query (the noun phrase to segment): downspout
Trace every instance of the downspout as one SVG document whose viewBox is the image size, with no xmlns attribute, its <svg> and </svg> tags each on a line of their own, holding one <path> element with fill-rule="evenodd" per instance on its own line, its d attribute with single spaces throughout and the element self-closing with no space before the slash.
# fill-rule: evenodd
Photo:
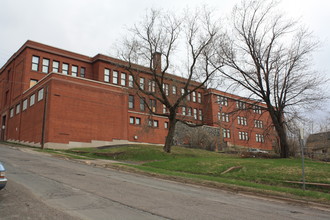
<svg viewBox="0 0 330 220">
<path fill-rule="evenodd" d="M 44 103 L 43 116 L 42 125 L 41 142 L 41 149 L 44 149 L 45 139 L 45 135 L 46 121 L 47 109 L 48 93 L 48 86 L 46 86 L 45 91 L 45 98 Z"/>
</svg>

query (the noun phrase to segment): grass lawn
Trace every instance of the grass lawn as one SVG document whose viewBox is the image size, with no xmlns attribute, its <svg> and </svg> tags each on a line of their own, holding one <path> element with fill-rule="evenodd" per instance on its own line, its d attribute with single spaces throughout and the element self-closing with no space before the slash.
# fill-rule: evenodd
<svg viewBox="0 0 330 220">
<path fill-rule="evenodd" d="M 292 158 L 288 159 L 270 159 L 248 158 L 242 158 L 237 155 L 232 155 L 207 151 L 203 150 L 178 147 L 173 147 L 170 154 L 164 153 L 161 146 L 143 145 L 128 145 L 103 149 L 93 148 L 86 148 L 65 150 L 64 152 L 89 158 L 93 158 L 117 160 L 132 163 L 124 165 L 143 171 L 169 176 L 181 177 L 200 182 L 204 181 L 223 184 L 227 186 L 234 186 L 247 187 L 253 191 L 274 192 L 295 197 L 303 197 L 307 199 L 316 199 L 330 204 L 330 189 L 306 185 L 307 191 L 301 190 L 301 185 L 287 183 L 284 181 L 301 181 L 301 160 Z M 330 184 L 330 163 L 315 161 L 305 159 L 305 176 L 306 182 L 321 183 Z M 231 167 L 236 167 L 233 170 L 223 173 Z"/>
</svg>

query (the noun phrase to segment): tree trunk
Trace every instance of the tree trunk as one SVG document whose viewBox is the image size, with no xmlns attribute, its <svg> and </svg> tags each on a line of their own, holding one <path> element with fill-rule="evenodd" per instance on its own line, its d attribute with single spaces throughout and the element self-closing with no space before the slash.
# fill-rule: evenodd
<svg viewBox="0 0 330 220">
<path fill-rule="evenodd" d="M 289 146 L 287 141 L 287 137 L 284 120 L 283 112 L 275 111 L 275 110 L 272 105 L 268 103 L 267 105 L 268 107 L 269 113 L 271 117 L 273 123 L 275 127 L 275 129 L 279 138 L 280 150 L 280 157 L 283 158 L 288 158 L 289 156 Z"/>
<path fill-rule="evenodd" d="M 289 146 L 287 141 L 287 137 L 286 130 L 283 120 L 284 119 L 280 119 L 280 121 L 279 126 L 275 126 L 275 128 L 279 137 L 280 149 L 280 157 L 283 158 L 288 158 L 289 156 Z"/>
<path fill-rule="evenodd" d="M 166 139 L 165 144 L 163 148 L 164 152 L 169 153 L 171 153 L 171 147 L 173 143 L 173 139 L 175 130 L 176 122 L 176 114 L 175 110 L 174 113 L 170 111 L 168 133 Z"/>
</svg>

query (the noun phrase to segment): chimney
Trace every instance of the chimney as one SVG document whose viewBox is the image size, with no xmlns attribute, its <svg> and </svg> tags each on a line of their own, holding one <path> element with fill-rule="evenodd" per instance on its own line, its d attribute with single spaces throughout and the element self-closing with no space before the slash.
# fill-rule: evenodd
<svg viewBox="0 0 330 220">
<path fill-rule="evenodd" d="M 161 53 L 159 52 L 155 52 L 153 55 L 153 67 L 157 73 L 160 73 L 161 71 Z"/>
</svg>

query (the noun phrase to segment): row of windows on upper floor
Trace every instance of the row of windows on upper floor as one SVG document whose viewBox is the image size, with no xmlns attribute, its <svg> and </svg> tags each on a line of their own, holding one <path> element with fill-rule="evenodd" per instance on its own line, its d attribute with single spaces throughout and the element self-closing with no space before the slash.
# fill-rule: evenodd
<svg viewBox="0 0 330 220">
<path fill-rule="evenodd" d="M 52 64 L 50 59 L 46 58 L 42 58 L 41 67 L 41 72 L 45 73 L 54 72 L 58 73 L 60 72 L 68 76 L 70 72 L 69 68 L 71 64 L 65 63 L 63 62 L 60 66 L 61 62 L 60 61 L 52 60 Z M 84 67 L 80 67 L 80 72 L 78 65 L 71 65 L 71 73 L 70 75 L 77 77 L 78 76 L 85 78 L 86 72 L 86 68 Z M 32 58 L 32 70 L 35 71 L 40 71 L 40 57 L 38 56 L 33 55 Z"/>
<path fill-rule="evenodd" d="M 22 103 L 22 107 L 21 108 L 21 103 L 16 104 L 16 105 L 11 108 L 10 109 L 10 114 L 9 112 L 10 118 L 14 117 L 14 115 L 16 115 L 20 114 L 21 110 L 22 112 L 26 110 L 27 110 L 28 107 L 32 107 L 35 104 L 36 100 L 36 94 L 31 94 L 29 98 L 24 99 Z M 41 101 L 44 97 L 44 88 L 42 88 L 38 90 L 37 95 L 37 102 Z"/>
<path fill-rule="evenodd" d="M 219 111 L 217 115 L 218 121 L 226 122 L 230 122 L 230 115 L 227 113 L 221 113 Z M 237 124 L 240 125 L 247 126 L 248 124 L 247 122 L 247 118 L 242 116 L 237 116 Z M 263 128 L 263 121 L 261 120 L 254 120 L 254 127 L 257 128 Z"/>
<path fill-rule="evenodd" d="M 181 114 L 185 116 L 193 116 L 195 120 L 199 120 L 202 121 L 203 119 L 203 114 L 202 109 L 193 108 L 189 107 L 182 107 L 181 110 Z M 147 107 L 149 107 L 151 112 L 157 112 L 157 101 L 154 99 L 149 99 L 149 102 L 147 106 L 146 103 L 147 105 L 145 98 L 141 97 L 139 97 L 139 110 L 141 111 L 145 111 Z M 128 108 L 131 109 L 135 109 L 135 96 L 133 95 L 129 95 L 128 100 Z M 165 105 L 163 105 L 162 112 L 164 114 L 168 113 L 168 110 Z"/>
<path fill-rule="evenodd" d="M 128 75 L 128 80 L 127 78 L 127 74 L 123 72 L 120 72 L 116 70 L 112 70 L 105 68 L 104 71 L 104 82 L 110 83 L 110 82 L 117 85 L 126 86 L 133 88 L 134 86 L 134 80 L 133 75 Z M 146 88 L 146 79 L 142 77 L 140 77 L 138 83 L 139 81 L 139 85 L 140 89 L 144 90 L 148 89 L 149 92 L 156 92 L 156 82 L 152 80 L 148 80 L 148 88 Z M 186 100 L 189 101 L 195 102 L 202 103 L 202 94 L 199 92 L 187 90 L 188 95 L 187 96 Z M 164 92 L 167 96 L 171 94 L 173 95 L 177 95 L 179 91 L 177 90 L 177 86 L 173 85 L 171 86 L 165 83 L 161 86 L 164 88 L 162 88 Z M 185 91 L 184 88 L 181 88 L 181 94 L 184 94 Z M 112 73 L 112 78 L 111 75 L 111 71 Z"/>
<path fill-rule="evenodd" d="M 218 103 L 220 108 L 222 108 L 222 106 L 228 106 L 228 98 L 223 96 L 217 95 L 217 103 Z M 236 101 L 236 107 L 237 109 L 241 109 L 243 110 L 247 109 L 247 103 L 242 101 Z M 260 106 L 256 105 L 252 105 L 253 111 L 253 112 L 258 114 L 262 114 L 262 110 Z"/>
</svg>

